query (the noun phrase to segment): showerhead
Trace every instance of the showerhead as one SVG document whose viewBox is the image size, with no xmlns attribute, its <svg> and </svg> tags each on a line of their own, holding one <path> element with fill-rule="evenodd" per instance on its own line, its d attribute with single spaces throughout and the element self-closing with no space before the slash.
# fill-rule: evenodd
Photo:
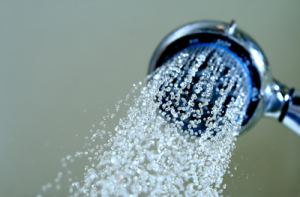
<svg viewBox="0 0 300 197">
<path fill-rule="evenodd" d="M 155 51 L 150 63 L 148 74 L 152 73 L 156 68 L 160 67 L 166 62 L 183 51 L 193 55 L 200 51 L 212 51 L 206 56 L 206 61 L 213 58 L 211 54 L 226 54 L 227 60 L 232 62 L 228 65 L 236 64 L 244 83 L 247 87 L 247 92 L 246 113 L 243 118 L 242 127 L 241 132 L 247 130 L 257 122 L 263 115 L 277 119 L 284 124 L 300 135 L 300 91 L 294 89 L 284 85 L 275 80 L 272 76 L 267 59 L 260 47 L 253 39 L 241 30 L 237 28 L 235 22 L 227 23 L 216 21 L 201 21 L 197 22 L 191 23 L 182 26 L 172 32 L 164 38 Z M 213 90 L 212 96 L 222 86 L 222 81 L 218 81 L 218 83 Z M 204 126 L 199 125 L 196 129 L 203 130 Z M 220 74 L 226 74 L 226 68 Z M 202 64 L 199 72 L 204 69 Z M 229 98 L 235 97 L 229 93 Z M 194 76 L 195 81 L 200 79 Z"/>
</svg>

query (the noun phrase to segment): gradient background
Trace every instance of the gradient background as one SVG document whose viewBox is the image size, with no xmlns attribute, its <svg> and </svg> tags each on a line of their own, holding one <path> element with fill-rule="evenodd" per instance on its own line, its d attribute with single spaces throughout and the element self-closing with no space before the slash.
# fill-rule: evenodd
<svg viewBox="0 0 300 197">
<path fill-rule="evenodd" d="M 53 180 L 61 169 L 60 159 L 81 150 L 86 136 L 92 124 L 99 125 L 106 108 L 113 109 L 118 100 L 124 98 L 131 88 L 132 84 L 142 80 L 146 75 L 148 64 L 154 49 L 165 35 L 175 28 L 185 23 L 197 20 L 210 19 L 228 21 L 235 19 L 239 27 L 250 34 L 263 48 L 271 64 L 273 75 L 284 83 L 300 88 L 300 57 L 299 53 L 300 39 L 300 1 L 294 0 L 274 1 L 185 1 L 164 0 L 166 1 L 120 1 L 42 2 L 0 1 L 0 197 L 33 196 L 40 193 L 42 185 Z M 225 176 L 225 182 L 228 186 L 224 194 L 234 196 L 262 197 L 275 196 L 300 196 L 300 137 L 275 121 L 264 118 L 250 131 L 239 137 L 232 161 L 232 168 L 238 163 L 238 171 L 232 170 L 234 177 Z M 66 190 L 62 189 L 57 196 L 66 196 Z"/>
</svg>

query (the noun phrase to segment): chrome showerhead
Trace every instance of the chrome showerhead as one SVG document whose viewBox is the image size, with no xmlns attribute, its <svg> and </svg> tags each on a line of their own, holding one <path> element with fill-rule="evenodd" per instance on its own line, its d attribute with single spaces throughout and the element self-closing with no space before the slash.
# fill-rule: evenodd
<svg viewBox="0 0 300 197">
<path fill-rule="evenodd" d="M 197 50 L 206 50 L 205 47 L 213 47 L 213 51 L 222 51 L 230 55 L 230 59 L 235 59 L 240 65 L 245 77 L 244 81 L 248 88 L 248 97 L 246 113 L 243 119 L 241 132 L 247 130 L 259 120 L 264 115 L 278 120 L 300 135 L 300 91 L 294 89 L 284 85 L 275 80 L 272 75 L 268 63 L 267 59 L 260 47 L 253 39 L 241 30 L 237 28 L 235 22 L 227 23 L 216 21 L 201 21 L 197 22 L 191 23 L 182 26 L 172 32 L 164 38 L 155 51 L 150 63 L 148 74 L 152 73 L 155 69 L 159 67 L 183 50 L 190 50 L 190 54 L 193 48 L 197 48 Z"/>
</svg>

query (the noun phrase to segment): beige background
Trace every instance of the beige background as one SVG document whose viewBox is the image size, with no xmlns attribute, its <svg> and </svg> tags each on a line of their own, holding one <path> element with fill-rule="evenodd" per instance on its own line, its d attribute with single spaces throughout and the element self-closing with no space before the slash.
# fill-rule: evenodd
<svg viewBox="0 0 300 197">
<path fill-rule="evenodd" d="M 99 125 L 106 108 L 112 109 L 118 100 L 125 97 L 132 85 L 145 77 L 149 60 L 153 51 L 161 39 L 174 28 L 187 22 L 204 19 L 212 19 L 228 21 L 235 19 L 239 27 L 254 37 L 264 50 L 270 62 L 274 76 L 286 83 L 300 88 L 300 49 L 300 0 L 273 1 L 165 1 L 128 1 L 34 2 L 18 2 L 0 1 L 0 8 L 0 193 L 0 197 L 35 196 L 41 191 L 41 185 L 53 180 L 61 169 L 60 159 L 81 149 L 87 134 L 92 124 Z M 252 130 L 239 137 L 231 166 L 238 164 L 238 171 L 233 170 L 234 177 L 225 176 L 225 181 L 228 186 L 224 194 L 234 196 L 262 197 L 275 196 L 300 196 L 300 138 L 276 121 L 263 118 Z M 57 196 L 65 196 L 67 191 L 63 188 Z"/>
</svg>

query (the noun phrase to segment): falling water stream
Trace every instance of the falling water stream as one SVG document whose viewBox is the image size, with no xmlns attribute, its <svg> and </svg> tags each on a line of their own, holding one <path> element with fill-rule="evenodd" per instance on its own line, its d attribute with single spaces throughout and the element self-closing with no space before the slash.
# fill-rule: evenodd
<svg viewBox="0 0 300 197">
<path fill-rule="evenodd" d="M 129 94 L 124 101 L 119 101 L 116 105 L 116 111 L 119 111 L 121 105 L 128 105 L 125 115 L 119 119 L 119 123 L 114 129 L 110 129 L 105 126 L 105 120 L 100 122 L 101 129 L 94 129 L 93 134 L 88 140 L 85 150 L 62 159 L 63 165 L 69 160 L 76 161 L 80 157 L 87 157 L 85 170 L 83 179 L 78 181 L 70 181 L 69 191 L 71 196 L 128 196 L 132 197 L 143 196 L 221 196 L 226 186 L 223 182 L 223 176 L 228 170 L 232 152 L 235 147 L 234 142 L 241 127 L 249 96 L 247 73 L 239 61 L 227 51 L 212 45 L 196 45 L 179 52 L 158 68 L 142 82 L 134 85 L 130 95 L 133 101 L 129 104 Z M 60 188 L 60 180 L 62 176 L 73 176 L 60 173 L 53 183 Z M 45 193 L 51 187 L 46 185 L 42 187 Z M 115 113 L 108 113 L 107 118 L 114 118 Z M 104 144 L 102 139 L 108 139 Z"/>
</svg>

